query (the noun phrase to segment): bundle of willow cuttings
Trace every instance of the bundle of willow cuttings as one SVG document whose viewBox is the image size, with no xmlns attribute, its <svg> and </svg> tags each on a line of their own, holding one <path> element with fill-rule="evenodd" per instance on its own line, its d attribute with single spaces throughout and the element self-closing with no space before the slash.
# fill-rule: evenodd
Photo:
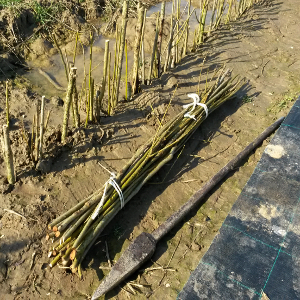
<svg viewBox="0 0 300 300">
<path fill-rule="evenodd" d="M 50 265 L 52 268 L 58 261 L 62 261 L 63 266 L 70 267 L 73 272 L 77 271 L 81 278 L 81 262 L 98 237 L 105 227 L 134 195 L 141 189 L 144 184 L 168 162 L 172 159 L 175 153 L 180 150 L 206 117 L 234 94 L 241 86 L 241 80 L 236 77 L 232 78 L 229 70 L 226 71 L 222 70 L 217 74 L 217 78 L 213 85 L 201 96 L 201 103 L 199 96 L 195 94 L 187 95 L 194 99 L 194 103 L 185 105 L 183 111 L 162 126 L 163 120 L 156 134 L 146 144 L 139 148 L 135 154 L 116 176 L 112 175 L 103 187 L 79 203 L 74 207 L 51 222 L 47 228 L 52 231 L 47 235 L 47 239 L 53 239 L 53 245 L 50 250 L 49 257 L 55 256 Z"/>
</svg>

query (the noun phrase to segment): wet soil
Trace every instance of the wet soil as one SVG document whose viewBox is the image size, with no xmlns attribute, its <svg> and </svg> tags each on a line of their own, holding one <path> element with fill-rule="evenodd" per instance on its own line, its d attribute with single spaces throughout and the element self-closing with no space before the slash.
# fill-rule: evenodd
<svg viewBox="0 0 300 300">
<path fill-rule="evenodd" d="M 21 128 L 22 120 L 29 131 L 36 102 L 42 96 L 31 90 L 31 83 L 19 75 L 13 82 L 14 87 L 10 93 L 12 130 L 10 137 L 14 154 L 17 182 L 11 189 L 6 182 L 4 161 L 0 159 L 1 192 L 0 197 L 0 299 L 89 299 L 101 280 L 109 271 L 105 249 L 106 241 L 111 259 L 114 263 L 130 242 L 142 232 L 151 232 L 179 207 L 213 175 L 277 118 L 287 113 L 300 90 L 299 47 L 298 22 L 300 10 L 297 0 L 278 1 L 274 0 L 255 5 L 244 17 L 214 33 L 201 48 L 185 57 L 177 67 L 154 82 L 152 86 L 144 86 L 141 94 L 128 103 L 122 101 L 112 117 L 102 117 L 100 125 L 91 124 L 85 129 L 71 129 L 66 145 L 60 145 L 60 127 L 63 111 L 60 100 L 46 95 L 46 109 L 52 109 L 50 121 L 45 140 L 45 159 L 35 168 L 27 156 Z M 83 280 L 58 266 L 50 270 L 48 254 L 49 242 L 45 240 L 46 226 L 49 221 L 68 209 L 103 185 L 110 176 L 101 164 L 111 171 L 118 171 L 143 143 L 154 134 L 158 125 L 157 116 L 163 113 L 178 85 L 168 116 L 170 118 L 180 111 L 183 104 L 189 101 L 187 94 L 198 90 L 199 75 L 204 57 L 205 61 L 202 73 L 211 76 L 215 68 L 224 64 L 233 69 L 233 74 L 240 75 L 246 78 L 246 83 L 235 98 L 224 104 L 207 119 L 188 142 L 180 156 L 163 168 L 126 206 L 104 231 L 83 262 Z M 129 279 L 140 286 L 130 287 L 124 285 L 107 294 L 105 299 L 174 299 L 205 252 L 254 169 L 268 141 L 258 149 L 220 184 L 200 207 L 192 213 L 160 242 L 151 261 Z M 0 123 L 5 125 L 5 88 L 2 82 L 0 88 Z M 201 77 L 201 90 L 205 85 L 205 76 Z M 18 212 L 22 217 L 11 212 Z"/>
</svg>

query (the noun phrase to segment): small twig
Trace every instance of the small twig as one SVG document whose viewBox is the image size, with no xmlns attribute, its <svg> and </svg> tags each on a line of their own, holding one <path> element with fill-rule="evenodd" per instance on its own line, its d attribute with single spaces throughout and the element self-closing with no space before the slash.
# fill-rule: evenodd
<svg viewBox="0 0 300 300">
<path fill-rule="evenodd" d="M 32 220 L 36 222 L 39 220 L 30 217 L 26 217 L 21 214 L 18 213 L 12 210 L 8 209 L 4 209 L 4 211 L 6 211 L 10 213 L 15 214 L 25 219 L 26 221 L 27 219 L 27 218 Z"/>
<path fill-rule="evenodd" d="M 10 213 L 14 214 L 25 219 L 26 221 L 27 219 L 27 218 L 21 214 L 18 213 L 12 210 L 8 209 L 4 209 L 4 211 L 6 211 Z"/>
<path fill-rule="evenodd" d="M 129 282 L 125 285 L 127 286 L 128 286 L 128 287 L 132 292 L 135 296 L 136 294 L 136 292 L 133 288 Z"/>
<path fill-rule="evenodd" d="M 261 72 L 262 76 L 263 75 L 264 69 L 266 65 L 271 61 L 269 59 L 263 66 Z"/>
<path fill-rule="evenodd" d="M 109 255 L 107 242 L 105 240 L 105 247 L 106 255 L 110 269 L 112 266 L 111 261 Z"/>
<path fill-rule="evenodd" d="M 142 272 L 149 272 L 159 270 L 165 271 L 169 271 L 176 272 L 176 270 L 172 268 L 168 267 L 164 267 L 163 266 L 159 267 L 147 268 Z"/>
<path fill-rule="evenodd" d="M 175 248 L 169 261 L 166 268 L 168 268 L 175 254 L 175 253 L 177 250 L 181 241 L 182 235 L 182 233 L 177 244 Z"/>
<path fill-rule="evenodd" d="M 60 266 L 62 265 L 58 264 L 58 268 L 63 269 L 70 269 L 70 267 L 64 266 Z"/>
<path fill-rule="evenodd" d="M 99 266 L 99 269 L 106 270 L 110 270 L 113 268 L 111 267 L 107 267 Z"/>
<path fill-rule="evenodd" d="M 135 295 L 133 293 L 120 286 L 121 289 L 127 293 L 131 295 Z"/>
<path fill-rule="evenodd" d="M 32 255 L 32 261 L 30 267 L 30 271 L 32 268 L 34 263 L 34 259 L 36 255 L 36 252 L 33 252 Z"/>
<path fill-rule="evenodd" d="M 196 241 L 196 239 L 202 231 L 202 229 L 200 229 L 193 240 L 184 253 L 180 258 L 178 261 L 178 263 L 184 258 L 188 251 L 189 250 L 191 249 L 191 245 Z M 200 225 L 199 223 L 198 227 Z"/>
<path fill-rule="evenodd" d="M 127 283 L 131 284 L 129 285 L 135 286 L 141 288 L 145 287 L 149 287 L 152 285 L 148 284 L 138 284 L 131 281 Z"/>
</svg>

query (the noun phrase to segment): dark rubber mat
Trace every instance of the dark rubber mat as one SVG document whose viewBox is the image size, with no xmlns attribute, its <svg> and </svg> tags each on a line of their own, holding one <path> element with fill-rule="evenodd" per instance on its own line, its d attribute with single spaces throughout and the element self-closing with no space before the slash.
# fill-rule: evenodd
<svg viewBox="0 0 300 300">
<path fill-rule="evenodd" d="M 300 144 L 300 96 L 286 118 L 265 150 L 252 175 L 235 203 L 210 247 L 178 296 L 180 300 L 206 299 L 215 300 L 232 300 L 261 299 L 264 294 L 271 300 L 290 300 L 300 299 Z"/>
</svg>

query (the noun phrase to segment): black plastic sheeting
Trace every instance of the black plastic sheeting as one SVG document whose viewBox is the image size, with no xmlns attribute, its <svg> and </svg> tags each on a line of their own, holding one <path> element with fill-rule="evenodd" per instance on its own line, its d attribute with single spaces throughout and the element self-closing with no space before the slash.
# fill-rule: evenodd
<svg viewBox="0 0 300 300">
<path fill-rule="evenodd" d="M 208 299 L 212 300 L 251 299 L 261 299 L 264 293 L 270 300 L 289 300 L 300 299 L 300 96 L 265 150 L 252 175 L 235 203 L 210 247 L 178 296 L 179 300 Z"/>
</svg>

